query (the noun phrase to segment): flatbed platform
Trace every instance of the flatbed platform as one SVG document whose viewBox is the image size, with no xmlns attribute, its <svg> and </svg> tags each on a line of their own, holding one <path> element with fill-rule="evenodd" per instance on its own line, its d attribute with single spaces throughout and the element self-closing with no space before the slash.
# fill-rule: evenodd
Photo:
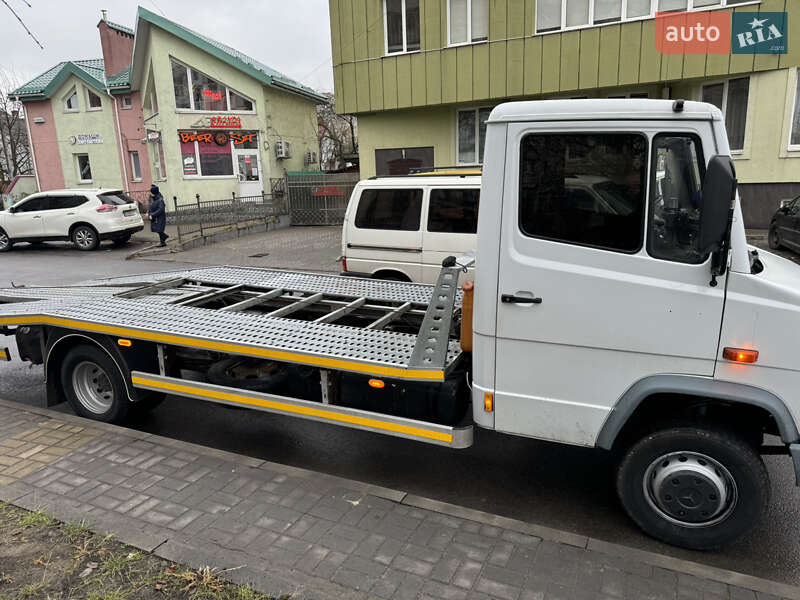
<svg viewBox="0 0 800 600">
<path fill-rule="evenodd" d="M 131 276 L 86 282 L 76 286 L 0 289 L 0 326 L 42 325 L 293 363 L 378 376 L 421 381 L 443 381 L 462 355 L 458 341 L 451 336 L 451 322 L 460 309 L 457 268 L 444 268 L 437 286 L 305 273 L 235 267 L 216 267 L 139 276 Z"/>
</svg>

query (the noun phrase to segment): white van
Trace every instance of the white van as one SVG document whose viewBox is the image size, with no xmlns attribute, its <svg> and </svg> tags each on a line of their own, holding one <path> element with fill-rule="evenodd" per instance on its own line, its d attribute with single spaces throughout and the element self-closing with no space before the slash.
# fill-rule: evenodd
<svg viewBox="0 0 800 600">
<path fill-rule="evenodd" d="M 372 178 L 359 182 L 352 193 L 344 219 L 342 242 L 343 274 L 381 279 L 430 283 L 435 283 L 441 269 L 442 260 L 448 256 L 475 252 L 481 176 L 478 170 L 470 169 L 398 176 Z M 466 278 L 473 279 L 471 271 Z"/>
</svg>

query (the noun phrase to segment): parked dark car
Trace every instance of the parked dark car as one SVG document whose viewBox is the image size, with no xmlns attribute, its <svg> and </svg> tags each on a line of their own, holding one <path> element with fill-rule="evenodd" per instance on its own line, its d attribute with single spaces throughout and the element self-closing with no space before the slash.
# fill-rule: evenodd
<svg viewBox="0 0 800 600">
<path fill-rule="evenodd" d="M 792 200 L 783 203 L 781 207 L 776 213 L 772 220 L 769 231 L 769 248 L 776 249 L 783 247 L 800 253 L 800 195 Z"/>
</svg>

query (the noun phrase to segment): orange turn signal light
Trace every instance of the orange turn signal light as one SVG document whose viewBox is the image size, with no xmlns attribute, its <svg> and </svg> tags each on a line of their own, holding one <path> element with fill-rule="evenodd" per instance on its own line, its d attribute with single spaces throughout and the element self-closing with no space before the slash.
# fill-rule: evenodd
<svg viewBox="0 0 800 600">
<path fill-rule="evenodd" d="M 127 339 L 118 339 L 117 342 L 119 346 L 126 347 L 131 347 L 132 345 L 132 341 Z"/>
<path fill-rule="evenodd" d="M 759 351 L 753 350 L 725 347 L 723 351 L 723 358 L 730 361 L 751 364 L 757 362 Z"/>
<path fill-rule="evenodd" d="M 484 393 L 484 410 L 487 412 L 493 412 L 493 394 L 488 392 Z"/>
<path fill-rule="evenodd" d="M 376 389 L 383 389 L 385 386 L 385 382 L 381 380 L 377 379 L 370 379 L 368 382 L 369 386 Z"/>
</svg>

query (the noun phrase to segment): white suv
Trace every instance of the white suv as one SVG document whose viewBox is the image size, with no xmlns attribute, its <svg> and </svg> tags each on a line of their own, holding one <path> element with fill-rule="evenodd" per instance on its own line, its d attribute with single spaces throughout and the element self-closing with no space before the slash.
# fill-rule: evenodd
<svg viewBox="0 0 800 600">
<path fill-rule="evenodd" d="M 18 202 L 5 211 L 0 211 L 0 252 L 8 251 L 18 242 L 39 243 L 45 241 L 72 241 L 78 249 L 88 251 L 96 249 L 102 240 L 110 240 L 116 245 L 124 245 L 135 232 L 142 231 L 144 224 L 137 206 L 122 190 L 107 189 L 55 190 L 33 194 Z"/>
</svg>

